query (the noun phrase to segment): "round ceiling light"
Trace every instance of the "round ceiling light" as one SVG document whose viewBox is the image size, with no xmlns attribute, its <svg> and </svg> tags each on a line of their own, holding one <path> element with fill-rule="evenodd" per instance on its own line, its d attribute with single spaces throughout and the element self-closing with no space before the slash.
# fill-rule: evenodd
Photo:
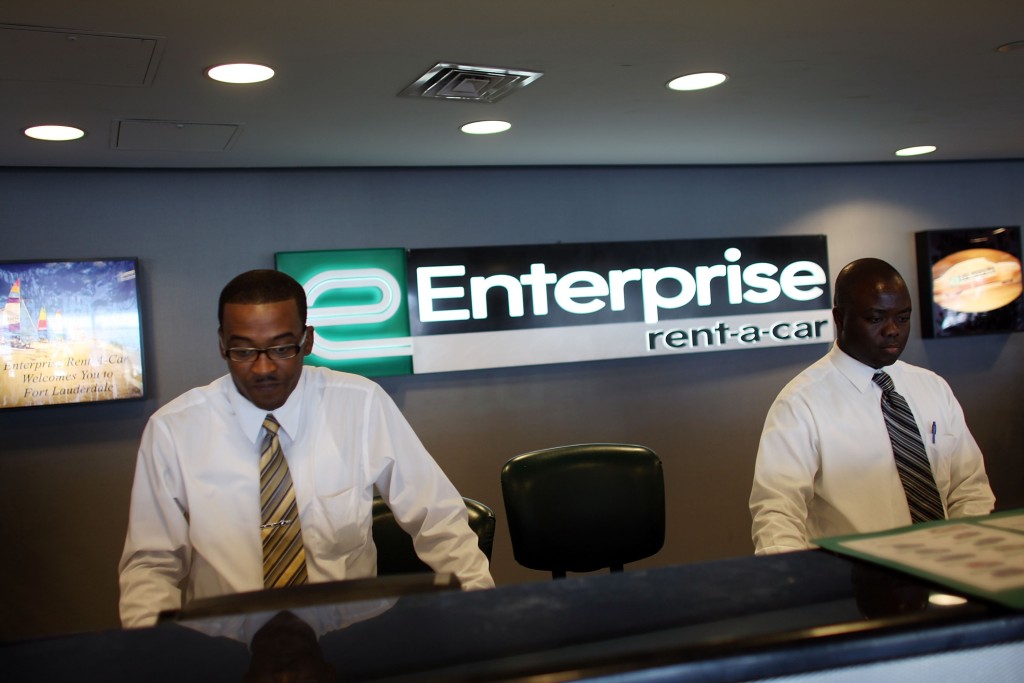
<svg viewBox="0 0 1024 683">
<path fill-rule="evenodd" d="M 895 155 L 901 157 L 918 156 L 935 152 L 937 148 L 931 145 L 926 145 L 922 146 L 917 146 L 904 148 L 895 151 Z"/>
<path fill-rule="evenodd" d="M 465 124 L 461 127 L 461 131 L 468 134 L 479 135 L 485 135 L 499 133 L 509 130 L 511 126 L 509 122 L 492 120 L 490 121 L 478 121 Z"/>
<path fill-rule="evenodd" d="M 670 89 L 680 91 L 689 91 L 705 89 L 717 86 L 728 80 L 728 75 L 723 73 L 713 72 L 704 72 L 685 75 L 674 79 L 666 85 Z"/>
<path fill-rule="evenodd" d="M 84 130 L 72 126 L 56 125 L 40 125 L 30 127 L 24 130 L 24 134 L 29 137 L 34 139 L 48 141 L 69 141 L 82 138 L 85 134 Z"/>
<path fill-rule="evenodd" d="M 273 69 L 264 65 L 247 63 L 232 63 L 215 66 L 208 69 L 206 73 L 209 78 L 220 82 L 236 84 L 247 84 L 256 83 L 268 80 L 276 74 Z"/>
</svg>

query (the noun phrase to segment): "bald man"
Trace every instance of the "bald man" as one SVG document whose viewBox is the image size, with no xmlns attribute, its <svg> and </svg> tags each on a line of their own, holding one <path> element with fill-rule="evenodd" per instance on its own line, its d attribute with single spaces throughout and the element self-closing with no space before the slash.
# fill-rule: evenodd
<svg viewBox="0 0 1024 683">
<path fill-rule="evenodd" d="M 881 406 L 882 390 L 873 375 L 882 368 L 910 407 L 919 430 L 938 493 L 937 519 L 989 514 L 995 502 L 986 474 L 982 454 L 966 425 L 962 410 L 945 381 L 933 372 L 897 360 L 907 344 L 913 307 L 905 281 L 889 263 L 868 257 L 850 263 L 841 270 L 835 284 L 833 316 L 837 339 L 829 353 L 797 376 L 783 389 L 769 410 L 759 446 L 749 504 L 752 517 L 752 533 L 756 555 L 811 548 L 813 538 L 877 531 L 912 524 L 911 512 L 894 459 L 892 445 Z"/>
</svg>

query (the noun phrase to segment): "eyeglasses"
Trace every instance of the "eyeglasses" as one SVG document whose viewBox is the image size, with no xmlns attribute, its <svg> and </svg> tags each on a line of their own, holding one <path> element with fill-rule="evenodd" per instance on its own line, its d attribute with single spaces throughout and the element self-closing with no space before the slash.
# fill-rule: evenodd
<svg viewBox="0 0 1024 683">
<path fill-rule="evenodd" d="M 298 344 L 289 344 L 263 348 L 241 347 L 226 348 L 224 352 L 228 359 L 235 362 L 255 362 L 264 352 L 270 360 L 275 361 L 287 360 L 293 358 L 299 354 L 305 342 L 309 328 L 306 327 Z"/>
</svg>

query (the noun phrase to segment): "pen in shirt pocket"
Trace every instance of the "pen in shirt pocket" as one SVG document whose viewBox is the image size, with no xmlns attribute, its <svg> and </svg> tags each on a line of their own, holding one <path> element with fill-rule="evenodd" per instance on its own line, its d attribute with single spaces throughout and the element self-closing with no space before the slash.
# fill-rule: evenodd
<svg viewBox="0 0 1024 683">
<path fill-rule="evenodd" d="M 933 446 L 936 443 L 937 425 L 936 421 L 932 421 L 931 426 L 931 438 Z"/>
</svg>

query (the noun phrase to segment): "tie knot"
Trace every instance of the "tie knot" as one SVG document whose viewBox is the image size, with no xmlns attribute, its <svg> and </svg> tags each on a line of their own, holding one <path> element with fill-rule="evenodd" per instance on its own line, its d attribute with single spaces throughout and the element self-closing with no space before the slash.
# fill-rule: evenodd
<svg viewBox="0 0 1024 683">
<path fill-rule="evenodd" d="M 263 427 L 270 432 L 274 434 L 277 434 L 279 428 L 279 424 L 275 418 L 272 413 L 268 413 L 263 423 Z"/>
<path fill-rule="evenodd" d="M 873 376 L 873 381 L 881 387 L 884 393 L 891 393 L 894 389 L 894 384 L 890 376 L 885 372 L 879 369 Z"/>
</svg>

